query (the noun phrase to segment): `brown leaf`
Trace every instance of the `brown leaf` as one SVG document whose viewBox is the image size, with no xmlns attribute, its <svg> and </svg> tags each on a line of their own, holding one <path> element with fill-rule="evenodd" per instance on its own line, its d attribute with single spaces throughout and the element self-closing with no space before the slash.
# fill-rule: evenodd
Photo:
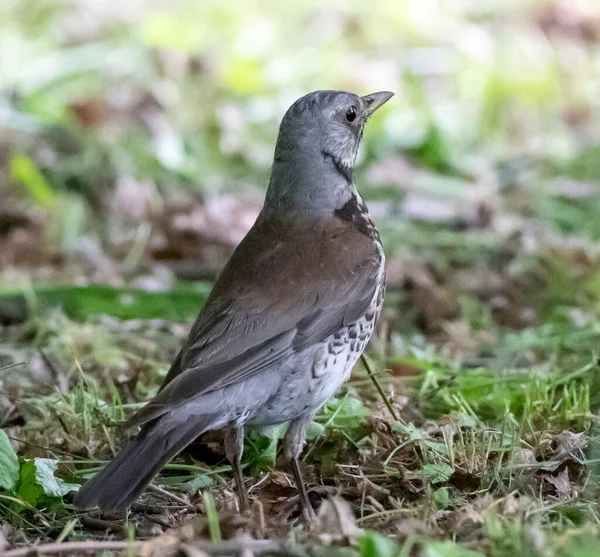
<svg viewBox="0 0 600 557">
<path fill-rule="evenodd" d="M 354 544 L 361 531 L 356 525 L 355 518 L 351 508 L 348 502 L 338 497 L 333 497 L 323 501 L 319 509 L 316 519 L 312 522 L 310 527 L 311 533 L 317 536 L 323 543 L 328 544 L 335 542 L 350 545 Z"/>
<path fill-rule="evenodd" d="M 570 482 L 569 478 L 568 467 L 566 467 L 556 476 L 552 476 L 550 475 L 544 476 L 544 479 L 555 487 L 558 495 L 562 497 L 567 497 L 570 492 Z"/>
<path fill-rule="evenodd" d="M 420 477 L 414 472 L 403 467 L 400 468 L 402 475 L 402 482 L 407 490 L 412 493 L 420 493 L 424 491 L 427 487 L 427 483 L 424 479 Z"/>
</svg>

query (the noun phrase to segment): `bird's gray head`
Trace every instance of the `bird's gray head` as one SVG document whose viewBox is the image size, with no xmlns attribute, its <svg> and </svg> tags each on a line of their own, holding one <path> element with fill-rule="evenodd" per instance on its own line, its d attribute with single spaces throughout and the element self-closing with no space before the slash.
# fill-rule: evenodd
<svg viewBox="0 0 600 557">
<path fill-rule="evenodd" d="M 297 100 L 287 111 L 281 123 L 276 147 L 272 174 L 265 206 L 266 210 L 284 210 L 317 216 L 340 207 L 347 201 L 354 191 L 353 172 L 355 161 L 365 124 L 372 113 L 393 96 L 392 92 L 379 92 L 361 97 L 348 92 L 323 90 L 311 93 Z"/>
</svg>

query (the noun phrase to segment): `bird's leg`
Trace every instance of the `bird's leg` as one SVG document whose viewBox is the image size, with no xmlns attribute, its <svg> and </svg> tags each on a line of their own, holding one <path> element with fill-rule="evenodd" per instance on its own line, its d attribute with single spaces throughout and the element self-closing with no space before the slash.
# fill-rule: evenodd
<svg viewBox="0 0 600 557">
<path fill-rule="evenodd" d="M 295 481 L 298 489 L 304 516 L 308 520 L 312 520 L 316 516 L 309 498 L 300 469 L 298 457 L 293 457 L 291 461 L 291 466 Z"/>
<path fill-rule="evenodd" d="M 285 435 L 283 441 L 283 464 L 287 465 L 291 465 L 293 475 L 299 494 L 304 516 L 309 520 L 315 517 L 315 514 L 309 499 L 307 490 L 302 477 L 299 462 L 299 457 L 303 449 L 305 442 L 306 430 L 313 418 L 313 414 L 296 419 L 291 422 Z"/>
<path fill-rule="evenodd" d="M 241 459 L 244 447 L 244 430 L 243 426 L 229 427 L 225 435 L 224 443 L 226 456 L 232 467 L 233 473 L 237 488 L 240 507 L 240 511 L 245 512 L 249 507 L 248 496 L 242 472 L 241 463 Z"/>
</svg>

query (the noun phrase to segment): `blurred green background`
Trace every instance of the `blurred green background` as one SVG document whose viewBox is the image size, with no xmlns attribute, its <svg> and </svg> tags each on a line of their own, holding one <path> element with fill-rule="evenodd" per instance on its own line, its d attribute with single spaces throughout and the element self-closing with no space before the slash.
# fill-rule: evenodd
<svg viewBox="0 0 600 557">
<path fill-rule="evenodd" d="M 355 176 L 380 230 L 387 256 L 388 289 L 383 313 L 368 352 L 383 388 L 377 391 L 361 367 L 317 416 L 318 426 L 303 459 L 319 482 L 336 487 L 353 506 L 358 525 L 396 539 L 407 556 L 418 542 L 425 549 L 418 555 L 584 557 L 597 554 L 599 514 L 600 304 L 600 0 L 290 0 L 286 1 L 1 0 L 0 13 L 0 424 L 7 433 L 0 451 L 12 464 L 13 478 L 0 477 L 0 513 L 13 526 L 8 543 L 89 538 L 84 518 L 70 511 L 69 487 L 57 494 L 31 475 L 34 457 L 51 458 L 61 477 L 77 483 L 114 452 L 117 422 L 155 394 L 219 270 L 256 218 L 264 198 L 279 122 L 292 101 L 315 89 L 345 89 L 361 95 L 390 89 L 396 96 L 368 122 Z M 159 479 L 178 494 L 210 486 L 220 506 L 229 490 L 227 468 L 177 465 Z M 274 473 L 254 486 L 268 518 L 278 501 L 294 495 Z M 276 438 L 249 446 L 246 463 L 264 472 L 273 458 Z M 361 557 L 400 554 L 392 542 L 375 537 L 359 544 Z M 55 513 L 42 491 L 61 508 Z M 391 420 L 386 401 L 400 418 Z"/>
<path fill-rule="evenodd" d="M 357 1 L 218 1 L 3 0 L 0 13 L 0 288 L 22 287 L 30 281 L 72 283 L 102 282 L 121 285 L 146 272 L 154 277 L 147 288 L 168 286 L 173 277 L 211 278 L 254 219 L 262 201 L 279 121 L 288 106 L 298 97 L 314 89 L 337 88 L 364 94 L 386 88 L 397 95 L 368 125 L 359 161 L 358 181 L 383 229 L 388 251 L 410 257 L 411 250 L 424 248 L 422 222 L 485 229 L 489 214 L 517 213 L 551 223 L 551 228 L 600 238 L 600 203 L 596 194 L 600 175 L 600 8 L 595 0 L 565 2 L 545 0 L 437 1 L 433 0 Z M 521 188 L 507 203 L 505 192 L 514 187 Z"/>
</svg>

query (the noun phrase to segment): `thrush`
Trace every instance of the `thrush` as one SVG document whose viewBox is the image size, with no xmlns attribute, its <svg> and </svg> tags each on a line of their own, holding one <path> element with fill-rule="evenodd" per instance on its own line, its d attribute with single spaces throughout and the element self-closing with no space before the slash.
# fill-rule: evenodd
<svg viewBox="0 0 600 557">
<path fill-rule="evenodd" d="M 75 498 L 75 506 L 82 509 L 98 505 L 103 510 L 121 510 L 132 504 L 161 468 L 203 432 L 226 428 L 225 453 L 233 468 L 241 509 L 248 508 L 248 499 L 241 467 L 245 425 L 265 426 L 290 422 L 282 443 L 282 460 L 291 467 L 304 511 L 313 512 L 298 462 L 305 443 L 306 429 L 319 409 L 349 377 L 351 370 L 370 338 L 382 306 L 385 286 L 384 256 L 379 233 L 354 183 L 353 170 L 364 127 L 371 114 L 391 98 L 392 92 L 379 92 L 361 97 L 344 91 L 317 91 L 300 98 L 286 112 L 280 126 L 270 181 L 261 213 L 224 268 L 156 396 L 124 424 L 129 427 L 142 426 L 139 432 L 101 472 L 82 486 Z"/>
</svg>

